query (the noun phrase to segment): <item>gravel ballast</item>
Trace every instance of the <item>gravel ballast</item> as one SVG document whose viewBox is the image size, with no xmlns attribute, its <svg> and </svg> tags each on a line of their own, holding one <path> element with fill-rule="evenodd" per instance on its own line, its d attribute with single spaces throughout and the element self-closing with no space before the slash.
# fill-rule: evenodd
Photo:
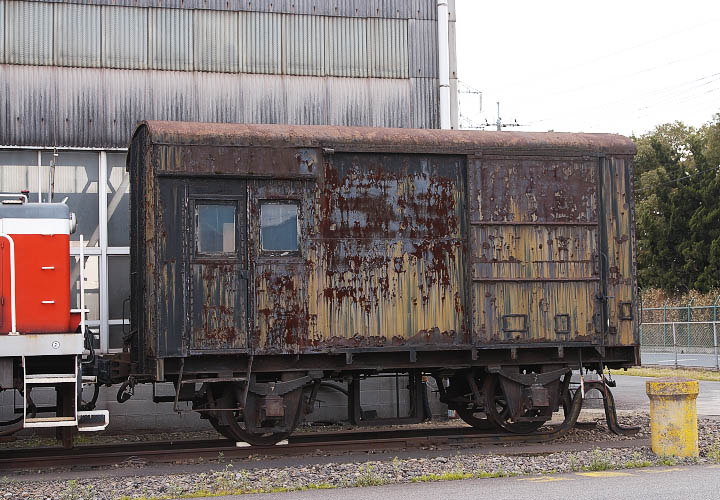
<svg viewBox="0 0 720 500">
<path fill-rule="evenodd" d="M 470 449 L 447 448 L 425 449 L 424 456 L 399 458 L 386 455 L 380 460 L 368 454 L 365 460 L 348 461 L 339 455 L 321 463 L 315 457 L 305 457 L 300 465 L 272 466 L 273 462 L 260 457 L 228 463 L 220 457 L 197 472 L 165 473 L 151 472 L 141 460 L 130 461 L 120 466 L 92 470 L 92 477 L 78 475 L 77 469 L 56 469 L 51 480 L 41 480 L 47 471 L 24 471 L 0 477 L 0 499 L 65 500 L 69 499 L 180 498 L 184 496 L 215 495 L 226 493 L 245 493 L 317 488 L 354 487 L 400 482 L 427 481 L 553 473 L 587 470 L 600 470 L 717 462 L 720 458 L 720 419 L 699 419 L 700 457 L 696 459 L 674 459 L 655 456 L 647 446 L 634 446 L 632 442 L 649 436 L 647 414 L 635 413 L 621 417 L 624 425 L 641 425 L 640 435 L 632 438 L 613 436 L 601 424 L 594 429 L 575 429 L 561 439 L 540 447 L 535 445 L 532 453 L 525 452 L 531 447 L 515 446 L 501 446 L 479 453 Z M 551 451 L 559 446 L 569 445 L 572 451 Z"/>
</svg>

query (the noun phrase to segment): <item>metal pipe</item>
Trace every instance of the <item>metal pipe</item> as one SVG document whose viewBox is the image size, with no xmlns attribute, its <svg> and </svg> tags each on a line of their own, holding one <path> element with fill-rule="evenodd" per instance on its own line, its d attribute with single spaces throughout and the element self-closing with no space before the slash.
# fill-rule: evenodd
<svg viewBox="0 0 720 500">
<path fill-rule="evenodd" d="M 692 311 L 691 307 L 693 302 L 694 302 L 694 298 L 692 298 L 688 304 L 687 307 L 687 346 L 689 349 L 690 345 L 690 338 L 692 315 Z"/>
<path fill-rule="evenodd" d="M 85 335 L 85 315 L 86 317 L 85 308 L 84 285 L 84 239 L 81 233 L 79 238 L 80 244 L 80 259 L 79 263 L 80 273 L 80 299 L 81 319 L 81 323 L 80 321 L 82 335 Z"/>
<path fill-rule="evenodd" d="M 713 324 L 714 346 L 714 350 L 716 362 L 716 369 L 720 372 L 720 359 L 718 355 L 717 326 L 717 309 L 718 301 L 720 301 L 720 295 L 716 297 L 716 298 L 713 304 Z"/>
<path fill-rule="evenodd" d="M 440 112 L 440 129 L 451 129 L 450 105 L 449 56 L 449 25 L 448 0 L 437 0 L 438 45 L 439 82 Z"/>
<path fill-rule="evenodd" d="M 667 318 L 667 306 L 669 299 L 667 299 L 663 305 L 663 324 L 664 322 L 663 331 L 663 346 L 666 346 L 667 340 L 667 324 L 666 326 Z"/>
<path fill-rule="evenodd" d="M 676 370 L 678 367 L 677 347 L 676 336 L 676 322 L 672 322 L 673 341 L 674 351 L 675 365 Z"/>
<path fill-rule="evenodd" d="M 15 259 L 14 242 L 11 236 L 4 233 L 0 233 L 0 238 L 4 238 L 8 240 L 10 253 L 10 275 L 11 297 L 11 330 L 8 335 L 18 335 L 16 327 L 16 308 L 15 268 Z"/>
</svg>

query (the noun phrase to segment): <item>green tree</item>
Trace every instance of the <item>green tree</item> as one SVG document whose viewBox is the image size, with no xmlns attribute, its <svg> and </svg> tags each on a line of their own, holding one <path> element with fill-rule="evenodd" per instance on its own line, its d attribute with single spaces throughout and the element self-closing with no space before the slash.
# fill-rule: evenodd
<svg viewBox="0 0 720 500">
<path fill-rule="evenodd" d="M 698 130 L 678 122 L 659 126 L 650 133 L 634 138 L 639 149 L 635 159 L 635 177 L 638 278 L 641 287 L 658 287 L 673 295 L 695 289 L 704 292 L 720 284 L 720 113 Z"/>
</svg>

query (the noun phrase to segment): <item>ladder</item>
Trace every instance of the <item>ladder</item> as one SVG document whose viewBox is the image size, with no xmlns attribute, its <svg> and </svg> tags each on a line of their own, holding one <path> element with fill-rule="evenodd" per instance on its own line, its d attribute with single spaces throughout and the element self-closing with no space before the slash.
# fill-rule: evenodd
<svg viewBox="0 0 720 500">
<path fill-rule="evenodd" d="M 78 411 L 78 403 L 80 391 L 79 384 L 83 383 L 96 383 L 96 377 L 83 376 L 80 382 L 78 356 L 73 356 L 74 373 L 52 373 L 44 374 L 28 373 L 27 357 L 22 357 L 24 394 L 23 415 L 25 428 L 77 427 L 79 431 L 87 432 L 104 430 L 109 422 L 109 410 Z M 27 396 L 34 387 L 55 387 L 58 393 L 65 395 L 70 398 L 69 410 L 63 411 L 61 407 L 59 396 L 56 407 L 56 415 L 39 417 L 32 414 L 29 407 L 30 400 Z"/>
</svg>

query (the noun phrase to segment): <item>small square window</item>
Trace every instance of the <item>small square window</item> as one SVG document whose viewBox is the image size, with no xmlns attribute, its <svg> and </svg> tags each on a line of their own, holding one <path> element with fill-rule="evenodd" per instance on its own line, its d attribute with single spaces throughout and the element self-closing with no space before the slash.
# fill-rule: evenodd
<svg viewBox="0 0 720 500">
<path fill-rule="evenodd" d="M 228 204 L 198 204 L 196 210 L 196 238 L 197 252 L 204 254 L 230 254 L 235 253 L 236 244 L 235 239 L 235 206 Z"/>
<path fill-rule="evenodd" d="M 298 205 L 294 203 L 282 203 L 266 202 L 261 205 L 261 215 L 260 219 L 261 235 L 261 246 L 263 251 L 284 253 L 297 252 L 299 248 L 298 237 Z"/>
</svg>

